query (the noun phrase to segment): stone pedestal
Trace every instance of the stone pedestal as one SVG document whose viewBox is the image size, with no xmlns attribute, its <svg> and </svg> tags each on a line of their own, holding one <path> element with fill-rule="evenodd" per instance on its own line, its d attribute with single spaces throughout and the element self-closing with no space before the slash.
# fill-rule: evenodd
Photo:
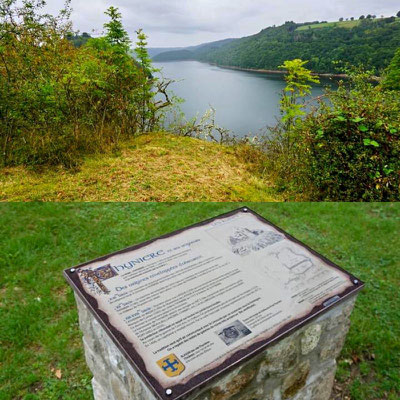
<svg viewBox="0 0 400 400">
<path fill-rule="evenodd" d="M 330 396 L 336 369 L 336 360 L 343 346 L 350 324 L 350 316 L 357 296 L 354 295 L 286 337 L 270 346 L 260 354 L 248 361 L 242 363 L 232 370 L 215 378 L 205 386 L 190 394 L 187 399 L 196 400 L 328 400 Z M 92 381 L 95 400 L 156 400 L 157 398 L 147 387 L 87 308 L 83 302 L 76 296 L 87 364 L 94 375 Z"/>
</svg>

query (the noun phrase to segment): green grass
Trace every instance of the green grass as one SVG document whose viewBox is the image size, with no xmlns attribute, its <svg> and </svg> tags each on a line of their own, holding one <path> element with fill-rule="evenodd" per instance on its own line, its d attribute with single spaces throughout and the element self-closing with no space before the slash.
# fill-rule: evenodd
<svg viewBox="0 0 400 400">
<path fill-rule="evenodd" d="M 357 20 L 353 20 L 355 21 L 344 21 L 332 22 L 316 24 L 313 24 L 301 26 L 296 29 L 298 31 L 306 30 L 311 29 L 318 29 L 330 27 L 341 27 L 350 29 L 354 27 L 359 25 L 361 21 Z"/>
<path fill-rule="evenodd" d="M 142 241 L 235 208 L 240 205 L 229 203 L 178 203 L 172 204 L 140 203 L 88 204 L 66 203 L 0 204 L 0 399 L 46 399 L 91 399 L 90 374 L 85 365 L 73 296 L 62 276 L 62 269 Z M 400 204 L 292 203 L 258 204 L 249 204 L 257 211 L 365 281 L 367 287 L 360 293 L 352 318 L 352 326 L 339 362 L 337 387 L 342 389 L 341 399 L 350 398 L 354 400 L 377 399 L 398 399 L 400 395 L 400 340 L 400 299 L 399 295 L 400 273 Z M 62 372 L 59 380 L 54 373 L 58 370 Z"/>
<path fill-rule="evenodd" d="M 332 27 L 337 27 L 350 29 L 355 27 L 359 25 L 361 22 L 361 20 L 357 19 L 353 21 L 349 20 L 350 21 L 340 21 L 323 23 L 317 24 L 313 24 L 305 25 L 301 26 L 296 29 L 298 31 L 302 31 L 310 29 L 318 29 Z M 400 18 L 396 18 L 396 22 L 400 22 Z M 378 21 L 382 18 L 377 18 L 373 21 Z"/>
<path fill-rule="evenodd" d="M 258 173 L 259 161 L 264 155 L 249 146 L 224 146 L 206 141 L 163 133 L 153 133 L 140 136 L 125 143 L 121 143 L 119 151 L 115 154 L 101 154 L 88 156 L 77 171 L 66 170 L 62 168 L 43 168 L 40 172 L 24 167 L 0 168 L 0 200 L 7 201 L 243 201 L 270 201 L 279 200 L 281 196 L 274 192 L 270 183 Z"/>
</svg>

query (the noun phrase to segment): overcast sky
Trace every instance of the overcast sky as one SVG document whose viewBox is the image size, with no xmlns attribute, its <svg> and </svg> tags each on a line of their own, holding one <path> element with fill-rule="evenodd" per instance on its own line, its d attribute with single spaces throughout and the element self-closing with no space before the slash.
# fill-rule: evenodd
<svg viewBox="0 0 400 400">
<path fill-rule="evenodd" d="M 400 11 L 400 0 L 394 0 L 72 0 L 73 13 L 72 18 L 76 30 L 85 31 L 89 33 L 94 29 L 97 34 L 101 34 L 105 20 L 104 11 L 111 5 L 119 8 L 123 16 L 123 23 L 132 38 L 136 29 L 142 28 L 149 37 L 149 47 L 172 47 L 193 45 L 233 37 L 240 37 L 256 33 L 266 27 L 273 25 L 279 25 L 289 20 L 300 22 L 319 20 L 335 21 L 342 17 L 358 17 L 363 14 L 370 14 L 390 16 Z M 49 11 L 56 12 L 61 6 L 64 0 L 47 0 Z"/>
</svg>

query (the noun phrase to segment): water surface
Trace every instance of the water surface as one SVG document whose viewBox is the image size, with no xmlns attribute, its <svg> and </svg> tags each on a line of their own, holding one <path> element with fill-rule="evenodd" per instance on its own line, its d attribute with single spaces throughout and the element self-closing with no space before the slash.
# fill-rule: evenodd
<svg viewBox="0 0 400 400">
<path fill-rule="evenodd" d="M 161 68 L 163 75 L 167 78 L 178 80 L 169 87 L 178 96 L 186 101 L 180 106 L 187 119 L 197 115 L 202 115 L 212 106 L 216 111 L 216 122 L 221 126 L 229 129 L 241 137 L 247 134 L 257 134 L 267 126 L 274 126 L 279 115 L 279 104 L 280 96 L 285 85 L 282 75 L 267 74 L 226 69 L 195 61 L 173 61 L 155 63 L 155 68 Z M 312 94 L 313 98 L 323 93 L 323 85 L 313 85 Z"/>
</svg>

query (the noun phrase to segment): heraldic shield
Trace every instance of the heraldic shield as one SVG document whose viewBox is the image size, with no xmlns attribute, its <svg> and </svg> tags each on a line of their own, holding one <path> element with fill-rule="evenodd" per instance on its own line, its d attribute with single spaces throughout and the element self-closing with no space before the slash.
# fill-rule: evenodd
<svg viewBox="0 0 400 400">
<path fill-rule="evenodd" d="M 175 354 L 170 354 L 157 361 L 157 363 L 164 372 L 168 377 L 174 377 L 179 375 L 185 370 L 185 366 L 184 365 L 178 358 Z"/>
</svg>

